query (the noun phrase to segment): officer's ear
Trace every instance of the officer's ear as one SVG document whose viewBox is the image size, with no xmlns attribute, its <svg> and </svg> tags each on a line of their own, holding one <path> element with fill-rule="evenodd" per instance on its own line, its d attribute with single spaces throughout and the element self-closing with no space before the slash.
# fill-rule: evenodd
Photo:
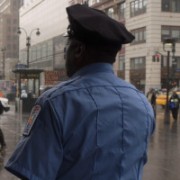
<svg viewBox="0 0 180 180">
<path fill-rule="evenodd" d="M 78 40 L 77 45 L 74 50 L 74 56 L 75 58 L 77 63 L 79 64 L 83 64 L 85 60 L 84 58 L 85 58 L 86 45 L 83 43 L 79 41 Z"/>
<path fill-rule="evenodd" d="M 75 50 L 75 58 L 79 58 L 83 56 L 85 52 L 86 47 L 84 43 L 80 42 L 78 42 L 76 47 Z"/>
</svg>

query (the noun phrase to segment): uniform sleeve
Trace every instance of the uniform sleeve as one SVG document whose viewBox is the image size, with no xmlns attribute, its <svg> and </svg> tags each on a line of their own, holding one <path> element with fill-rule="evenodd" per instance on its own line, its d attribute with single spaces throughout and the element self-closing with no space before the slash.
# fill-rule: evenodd
<svg viewBox="0 0 180 180">
<path fill-rule="evenodd" d="M 12 173 L 20 178 L 26 178 L 32 180 L 51 180 L 55 179 L 62 162 L 63 153 L 62 144 L 62 133 L 61 129 L 60 120 L 56 116 L 56 114 L 48 101 L 42 105 L 36 105 L 35 107 L 39 106 L 40 110 L 35 109 L 31 114 L 27 124 L 24 131 L 24 134 L 17 146 L 14 152 L 6 164 L 5 168 Z"/>
</svg>

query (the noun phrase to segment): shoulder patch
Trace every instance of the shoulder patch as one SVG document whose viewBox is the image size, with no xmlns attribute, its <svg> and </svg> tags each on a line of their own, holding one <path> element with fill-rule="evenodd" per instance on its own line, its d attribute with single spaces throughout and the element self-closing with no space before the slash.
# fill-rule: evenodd
<svg viewBox="0 0 180 180">
<path fill-rule="evenodd" d="M 41 110 L 41 106 L 39 105 L 35 105 L 32 109 L 26 125 L 23 133 L 24 136 L 28 136 L 29 135 L 34 124 Z"/>
</svg>

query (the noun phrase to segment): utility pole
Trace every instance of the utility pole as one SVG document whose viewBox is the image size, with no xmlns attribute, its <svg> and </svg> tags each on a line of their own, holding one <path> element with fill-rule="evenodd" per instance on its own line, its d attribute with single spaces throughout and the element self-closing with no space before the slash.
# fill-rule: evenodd
<svg viewBox="0 0 180 180">
<path fill-rule="evenodd" d="M 165 123 L 168 123 L 169 125 L 170 121 L 170 116 L 169 101 L 169 97 L 170 83 L 169 85 L 170 77 L 169 79 L 170 75 L 170 52 L 171 50 L 174 58 L 175 52 L 176 39 L 170 38 L 167 39 L 164 39 L 163 42 L 163 48 L 165 52 L 166 50 L 167 54 L 167 65 L 166 74 L 167 72 L 166 79 L 166 104 L 164 117 Z"/>
<path fill-rule="evenodd" d="M 6 80 L 5 79 L 5 56 L 6 48 L 5 47 L 1 49 L 2 53 L 2 70 L 3 74 L 2 75 L 2 79 Z"/>
</svg>

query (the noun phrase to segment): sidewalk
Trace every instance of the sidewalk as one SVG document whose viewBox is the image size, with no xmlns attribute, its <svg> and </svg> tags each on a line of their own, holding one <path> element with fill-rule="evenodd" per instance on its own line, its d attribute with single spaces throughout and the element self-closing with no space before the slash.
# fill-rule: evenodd
<svg viewBox="0 0 180 180">
<path fill-rule="evenodd" d="M 149 154 L 148 158 L 148 162 L 145 167 L 144 172 L 143 180 L 180 180 L 180 174 L 179 176 L 180 170 L 180 113 L 179 111 L 179 116 L 177 121 L 174 121 L 171 116 L 171 119 L 169 123 L 170 124 L 165 123 L 164 118 L 164 110 L 160 108 L 158 110 L 157 116 L 155 133 L 154 134 L 150 141 L 148 154 Z"/>
<path fill-rule="evenodd" d="M 28 117 L 28 115 L 23 115 L 23 116 L 17 113 L 15 113 L 15 106 L 13 105 L 11 105 L 10 110 L 9 112 L 4 112 L 0 119 L 0 126 L 3 131 L 5 138 L 5 139 L 7 146 L 5 152 L 5 154 L 1 154 L 0 163 L 0 180 L 19 180 L 19 179 L 7 172 L 3 167 L 3 165 L 7 160 L 11 154 L 20 138 L 21 135 L 24 128 L 25 123 Z"/>
<path fill-rule="evenodd" d="M 148 162 L 145 166 L 143 180 L 180 180 L 179 172 L 180 170 L 180 117 L 176 123 L 171 119 L 169 124 L 164 123 L 164 109 L 158 108 L 157 112 L 156 129 L 154 134 L 150 141 L 148 153 L 149 154 L 148 158 Z M 2 159 L 0 157 L 0 180 L 19 180 L 17 178 L 6 171 L 3 167 L 3 163 L 5 163 L 11 154 L 15 147 L 21 135 L 28 117 L 27 114 L 22 116 L 15 112 L 13 104 L 9 112 L 3 114 L 0 120 L 0 125 L 4 133 L 5 138 L 7 145 L 6 152 Z"/>
</svg>

